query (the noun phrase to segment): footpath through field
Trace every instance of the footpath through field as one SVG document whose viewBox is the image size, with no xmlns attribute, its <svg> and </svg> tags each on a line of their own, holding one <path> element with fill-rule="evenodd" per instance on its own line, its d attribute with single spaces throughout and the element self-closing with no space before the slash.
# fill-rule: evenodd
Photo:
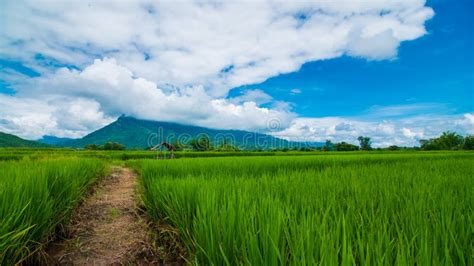
<svg viewBox="0 0 474 266">
<path fill-rule="evenodd" d="M 76 212 L 68 229 L 70 236 L 66 239 L 52 244 L 47 252 L 51 263 L 58 264 L 92 265 L 143 264 L 153 264 L 157 263 L 153 258 L 160 257 L 153 253 L 152 241 L 147 223 L 139 213 L 135 193 L 136 182 L 137 176 L 128 168 L 114 167 L 111 174 L 102 180 L 98 185 L 93 195 L 86 199 Z"/>
</svg>

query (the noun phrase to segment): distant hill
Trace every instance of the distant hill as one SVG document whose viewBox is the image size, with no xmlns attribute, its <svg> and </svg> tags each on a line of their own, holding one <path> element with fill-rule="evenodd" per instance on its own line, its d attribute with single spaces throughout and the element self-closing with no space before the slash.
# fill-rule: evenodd
<svg viewBox="0 0 474 266">
<path fill-rule="evenodd" d="M 42 143 L 41 143 L 34 141 L 26 140 L 14 135 L 1 132 L 0 133 L 0 147 L 49 147 L 49 145 Z"/>
<path fill-rule="evenodd" d="M 65 143 L 71 141 L 75 140 L 71 138 L 63 138 L 52 136 L 45 135 L 40 139 L 36 141 L 38 142 L 55 146 L 60 146 Z"/>
<path fill-rule="evenodd" d="M 220 130 L 168 122 L 163 122 L 137 119 L 131 117 L 121 116 L 114 122 L 96 131 L 91 133 L 80 139 L 67 141 L 59 145 L 64 146 L 81 148 L 88 144 L 95 144 L 100 145 L 110 141 L 120 143 L 124 145 L 128 148 L 137 148 L 141 149 L 153 146 L 163 141 L 172 142 L 178 139 L 181 143 L 185 143 L 201 134 L 205 134 L 209 136 L 214 145 L 221 143 L 224 138 L 228 140 L 241 149 L 258 149 L 289 148 L 302 144 L 291 142 L 268 135 L 238 130 Z"/>
</svg>

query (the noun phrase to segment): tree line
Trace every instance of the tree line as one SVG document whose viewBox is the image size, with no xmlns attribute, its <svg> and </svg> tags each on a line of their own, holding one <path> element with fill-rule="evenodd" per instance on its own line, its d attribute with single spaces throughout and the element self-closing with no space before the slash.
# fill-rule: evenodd
<svg viewBox="0 0 474 266">
<path fill-rule="evenodd" d="M 183 143 L 176 140 L 171 143 L 177 151 L 189 150 L 198 151 L 240 151 L 240 149 L 231 143 L 231 141 L 227 139 L 222 140 L 218 145 L 214 145 L 209 136 L 205 135 L 202 135 L 198 137 L 193 139 L 186 143 Z M 108 142 L 102 145 L 93 144 L 89 144 L 84 147 L 87 150 L 124 150 L 126 149 L 124 145 L 116 142 Z M 148 147 L 147 150 L 148 150 L 152 147 Z"/>
<path fill-rule="evenodd" d="M 372 145 L 371 139 L 370 137 L 364 136 L 358 136 L 359 146 L 345 142 L 333 143 L 332 144 L 331 140 L 326 140 L 325 144 L 324 145 L 321 149 L 323 151 L 349 151 L 366 150 L 364 151 L 372 150 L 371 143 Z"/>
<path fill-rule="evenodd" d="M 449 150 L 474 150 L 474 135 L 466 135 L 465 137 L 455 132 L 446 131 L 448 132 L 444 132 L 439 136 L 434 138 L 428 139 L 423 139 L 419 140 L 420 146 L 418 147 L 401 147 L 396 145 L 392 145 L 385 148 L 377 148 L 377 150 Z M 358 136 L 359 146 L 355 145 L 345 142 L 333 143 L 328 139 L 325 144 L 320 150 L 327 151 L 341 151 L 374 150 L 371 146 L 371 138 L 366 136 Z"/>
<path fill-rule="evenodd" d="M 89 144 L 84 147 L 87 150 L 125 150 L 125 146 L 122 144 L 114 142 L 108 142 L 102 145 L 93 144 Z"/>
<path fill-rule="evenodd" d="M 443 132 L 442 135 L 436 138 L 428 139 L 424 139 L 420 140 L 420 148 L 423 150 L 474 150 L 474 135 L 468 135 L 464 137 L 454 132 L 448 132 Z"/>
<path fill-rule="evenodd" d="M 384 148 L 372 148 L 372 142 L 370 137 L 366 136 L 358 136 L 359 145 L 356 145 L 342 141 L 343 142 L 334 143 L 330 140 L 326 140 L 325 144 L 321 147 L 298 147 L 275 149 L 281 151 L 297 150 L 302 151 L 313 151 L 317 150 L 326 151 L 351 151 L 390 150 L 474 150 L 474 135 L 466 135 L 465 137 L 455 132 L 446 131 L 442 133 L 439 137 L 428 139 L 419 139 L 420 147 L 402 147 L 394 145 Z M 223 139 L 219 144 L 215 145 L 207 135 L 202 135 L 195 138 L 186 143 L 183 143 L 176 140 L 171 143 L 178 151 L 188 150 L 197 151 L 240 151 L 240 149 L 227 139 Z M 125 150 L 125 146 L 119 143 L 113 142 L 108 142 L 102 145 L 91 144 L 85 145 L 85 149 L 90 150 Z"/>
<path fill-rule="evenodd" d="M 192 139 L 188 143 L 183 143 L 176 140 L 171 143 L 176 149 L 178 151 L 186 150 L 201 151 L 240 151 L 240 149 L 236 146 L 228 139 L 224 139 L 215 146 L 208 135 L 204 134 Z"/>
</svg>

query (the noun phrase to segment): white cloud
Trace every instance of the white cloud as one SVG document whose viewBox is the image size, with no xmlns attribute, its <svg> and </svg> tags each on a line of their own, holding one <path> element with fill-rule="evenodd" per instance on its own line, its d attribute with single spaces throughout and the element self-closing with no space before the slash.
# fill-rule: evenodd
<svg viewBox="0 0 474 266">
<path fill-rule="evenodd" d="M 230 99 L 230 101 L 237 103 L 248 102 L 250 101 L 260 105 L 261 104 L 265 104 L 270 102 L 274 99 L 273 98 L 262 90 L 258 89 L 253 89 L 255 90 L 246 90 L 240 95 L 236 97 Z"/>
<path fill-rule="evenodd" d="M 0 96 L 0 131 L 6 131 L 30 138 L 36 138 L 46 134 L 74 137 L 81 136 L 108 123 L 122 113 L 140 118 L 179 122 L 211 127 L 256 130 L 280 129 L 288 128 L 278 132 L 290 138 L 300 135 L 312 138 L 343 137 L 355 138 L 360 133 L 371 132 L 368 128 L 374 126 L 376 134 L 395 135 L 400 132 L 399 124 L 366 122 L 341 118 L 297 118 L 291 111 L 292 104 L 276 100 L 261 90 L 249 90 L 234 98 L 226 98 L 231 88 L 261 82 L 278 74 L 296 71 L 306 62 L 329 59 L 347 55 L 375 60 L 395 58 L 400 43 L 418 38 L 427 33 L 423 24 L 435 14 L 422 0 L 373 0 L 309 1 L 287 2 L 282 1 L 222 2 L 118 1 L 69 1 L 65 3 L 53 0 L 24 2 L 2 1 L 0 40 L 0 57 L 21 62 L 40 73 L 41 77 L 29 78 L 1 73 L 0 78 L 11 76 L 10 82 L 17 92 L 14 96 Z M 469 123 L 467 117 L 456 126 L 464 128 Z M 300 89 L 292 89 L 291 94 L 301 93 Z M 407 129 L 418 131 L 406 124 Z"/>
<path fill-rule="evenodd" d="M 113 121 L 113 118 L 107 116 L 99 110 L 100 105 L 95 100 L 81 98 L 52 97 L 47 100 L 40 100 L 32 98 L 21 98 L 3 95 L 0 94 L 0 131 L 7 132 L 29 139 L 37 139 L 45 135 L 54 135 L 60 137 L 80 137 Z"/>
<path fill-rule="evenodd" d="M 248 90 L 238 97 L 232 98 L 218 98 L 210 96 L 202 86 L 161 88 L 154 82 L 135 76 L 133 72 L 117 63 L 115 59 L 107 58 L 103 60 L 95 60 L 93 64 L 81 71 L 62 68 L 53 73 L 30 79 L 17 87 L 18 93 L 12 96 L 0 95 L 0 130 L 31 139 L 37 139 L 44 135 L 54 135 L 62 137 L 80 137 L 109 123 L 121 114 L 127 114 L 138 118 L 178 122 L 216 128 L 256 130 L 270 133 L 276 136 L 291 140 L 302 141 L 323 141 L 327 139 L 357 143 L 357 137 L 361 135 L 371 136 L 375 146 L 401 145 L 408 146 L 417 145 L 420 138 L 431 138 L 446 130 L 456 131 L 463 134 L 474 134 L 474 114 L 468 113 L 461 115 L 421 115 L 438 109 L 449 110 L 445 105 L 430 103 L 371 107 L 364 116 L 356 117 L 299 118 L 290 111 L 291 104 L 284 102 L 274 101 L 271 96 L 260 90 Z M 259 105 L 272 103 L 273 108 L 264 108 Z"/>
<path fill-rule="evenodd" d="M 419 145 L 418 140 L 425 138 L 432 138 L 438 136 L 444 131 L 449 130 L 464 134 L 474 134 L 474 123 L 473 114 L 468 113 L 463 115 L 452 115 L 430 116 L 419 115 L 407 118 L 394 119 L 381 122 L 364 120 L 360 118 L 354 117 L 298 118 L 294 119 L 289 127 L 281 131 L 271 133 L 275 136 L 281 137 L 289 140 L 302 141 L 311 141 L 322 142 L 328 139 L 336 142 L 347 141 L 355 144 L 358 143 L 357 137 L 362 135 L 371 137 L 375 147 L 394 145 L 411 146 Z"/>
<path fill-rule="evenodd" d="M 14 96 L 0 96 L 1 112 L 3 119 L 0 123 L 0 129 L 30 138 L 36 138 L 46 134 L 61 136 L 78 137 L 97 129 L 111 122 L 112 118 L 124 114 L 139 118 L 166 121 L 171 121 L 217 128 L 229 129 L 234 128 L 250 130 L 266 129 L 268 120 L 278 119 L 283 127 L 287 126 L 295 115 L 287 110 L 263 108 L 259 104 L 268 102 L 272 97 L 259 90 L 247 91 L 238 101 L 234 99 L 216 98 L 209 96 L 201 86 L 177 88 L 173 91 L 166 91 L 158 87 L 155 83 L 142 78 L 135 77 L 131 71 L 124 67 L 117 64 L 115 59 L 97 60 L 91 65 L 80 71 L 63 68 L 54 73 L 32 79 L 18 88 L 18 93 Z M 36 115 L 43 118 L 35 120 Z"/>
<path fill-rule="evenodd" d="M 417 132 L 412 130 L 408 128 L 403 127 L 401 131 L 402 131 L 403 136 L 407 137 L 408 138 L 422 138 L 424 134 L 423 135 L 423 130 L 421 130 Z"/>
<path fill-rule="evenodd" d="M 290 90 L 290 94 L 294 95 L 299 94 L 302 92 L 301 89 L 295 88 Z"/>
<path fill-rule="evenodd" d="M 400 42 L 415 39 L 426 34 L 424 23 L 435 14 L 422 0 L 328 1 L 301 1 L 297 2 L 277 1 L 178 2 L 172 1 L 70 1 L 63 3 L 56 1 L 34 1 L 26 2 L 8 1 L 3 3 L 2 28 L 0 35 L 0 55 L 7 58 L 18 59 L 45 73 L 44 60 L 37 60 L 39 54 L 58 63 L 73 65 L 82 68 L 92 63 L 94 59 L 107 56 L 116 58 L 119 64 L 129 69 L 135 74 L 159 85 L 172 84 L 176 86 L 201 85 L 213 96 L 225 96 L 230 89 L 237 86 L 261 82 L 275 75 L 296 71 L 306 62 L 338 57 L 345 54 L 373 59 L 395 58 Z"/>
</svg>

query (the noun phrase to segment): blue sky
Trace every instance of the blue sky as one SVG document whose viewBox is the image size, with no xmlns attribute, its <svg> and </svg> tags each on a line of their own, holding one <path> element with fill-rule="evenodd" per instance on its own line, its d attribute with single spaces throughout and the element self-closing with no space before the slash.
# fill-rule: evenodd
<svg viewBox="0 0 474 266">
<path fill-rule="evenodd" d="M 43 2 L 17 3 L 13 1 L 1 1 L 0 13 L 0 130 L 31 139 L 47 135 L 63 137 L 81 137 L 113 121 L 122 114 L 148 119 L 169 121 L 218 128 L 258 131 L 297 141 L 323 141 L 327 139 L 356 143 L 359 135 L 371 136 L 375 146 L 398 145 L 416 146 L 420 139 L 433 137 L 448 129 L 463 134 L 474 134 L 473 93 L 474 62 L 473 55 L 473 3 L 467 0 L 455 1 L 390 0 L 370 1 L 310 1 L 287 3 L 263 0 L 256 2 L 230 2 L 217 5 L 211 2 L 178 2 L 140 0 L 136 2 L 73 2 L 67 5 L 57 2 Z"/>
<path fill-rule="evenodd" d="M 435 10 L 436 16 L 426 23 L 428 34 L 416 40 L 402 43 L 399 49 L 397 58 L 392 60 L 372 61 L 361 58 L 343 57 L 322 61 L 312 62 L 304 64 L 299 71 L 271 78 L 263 83 L 239 87 L 232 94 L 237 95 L 248 89 L 261 89 L 277 99 L 292 102 L 297 113 L 302 116 L 343 116 L 366 115 L 374 106 L 381 106 L 415 104 L 430 104 L 430 112 L 445 114 L 472 112 L 474 100 L 474 54 L 473 49 L 474 23 L 473 18 L 474 2 L 462 0 L 460 1 L 432 1 L 427 4 Z M 292 89 L 297 89 L 298 94 L 292 93 Z M 418 112 L 428 111 L 421 108 Z"/>
</svg>

